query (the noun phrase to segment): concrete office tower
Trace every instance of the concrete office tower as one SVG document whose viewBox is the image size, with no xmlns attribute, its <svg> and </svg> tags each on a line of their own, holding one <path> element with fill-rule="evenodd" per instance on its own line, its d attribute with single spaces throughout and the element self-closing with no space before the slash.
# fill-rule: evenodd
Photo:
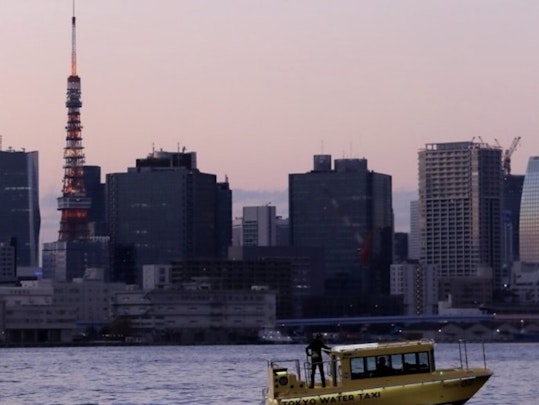
<svg viewBox="0 0 539 405">
<path fill-rule="evenodd" d="M 242 230 L 242 246 L 276 246 L 276 207 L 267 205 L 265 206 L 247 207 L 243 207 Z"/>
<path fill-rule="evenodd" d="M 527 169 L 524 180 L 522 192 L 520 215 L 520 261 L 526 263 L 535 264 L 539 264 L 539 156 L 529 157 Z"/>
<path fill-rule="evenodd" d="M 17 283 L 16 264 L 16 259 L 15 255 L 16 249 L 14 243 L 10 243 L 0 242 L 0 285 L 4 284 Z M 13 238 L 10 242 L 14 242 Z"/>
<path fill-rule="evenodd" d="M 335 168 L 331 169 L 331 155 L 316 155 L 314 159 L 314 169 L 306 174 L 289 174 L 289 201 L 290 245 L 296 247 L 319 247 L 324 253 L 325 302 L 333 315 L 342 315 L 352 313 L 380 313 L 388 302 L 383 296 L 389 295 L 389 268 L 393 255 L 393 222 L 391 176 L 368 171 L 366 159 L 335 159 Z"/>
<path fill-rule="evenodd" d="M 30 267 L 37 268 L 39 264 L 39 235 L 41 221 L 39 203 L 38 168 L 38 152 L 16 151 L 9 149 L 5 151 L 0 151 L 0 242 L 9 243 L 13 239 L 16 250 L 16 263 L 18 267 Z"/>
<path fill-rule="evenodd" d="M 410 232 L 408 242 L 408 258 L 411 260 L 419 260 L 420 256 L 420 226 L 419 203 L 418 199 L 410 202 Z"/>
<path fill-rule="evenodd" d="M 403 297 L 404 315 L 432 315 L 437 313 L 438 300 L 437 293 L 437 278 L 436 269 L 432 266 L 425 266 L 415 263 L 391 264 L 391 295 L 399 295 Z"/>
<path fill-rule="evenodd" d="M 137 160 L 135 168 L 129 168 L 126 173 L 113 173 L 106 176 L 107 215 L 113 255 L 113 280 L 134 283 L 141 281 L 142 266 L 149 264 L 167 264 L 174 260 L 181 260 L 195 258 L 215 258 L 226 253 L 231 242 L 231 193 L 227 183 L 217 183 L 215 175 L 200 172 L 196 165 L 196 152 L 174 152 L 154 151 L 146 158 Z M 227 227 L 226 231 L 221 231 L 221 227 Z"/>
<path fill-rule="evenodd" d="M 101 182 L 101 166 L 92 166 L 84 165 L 84 182 L 86 190 L 86 195 L 90 198 L 91 202 L 87 217 L 88 219 L 89 233 L 91 237 L 99 237 L 108 236 L 108 232 L 106 224 L 105 203 L 105 184 Z"/>
<path fill-rule="evenodd" d="M 441 278 L 461 278 L 463 283 L 470 283 L 472 277 L 483 278 L 485 289 L 476 289 L 476 295 L 468 297 L 466 302 L 454 302 L 456 306 L 472 306 L 490 302 L 492 298 L 492 278 L 498 286 L 501 281 L 501 219 L 502 197 L 502 150 L 498 147 L 492 147 L 484 143 L 464 142 L 427 144 L 424 149 L 419 151 L 419 191 L 420 213 L 421 250 L 420 259 L 422 264 L 437 266 Z M 458 283 L 458 279 L 453 279 L 450 284 L 455 287 Z"/>
</svg>

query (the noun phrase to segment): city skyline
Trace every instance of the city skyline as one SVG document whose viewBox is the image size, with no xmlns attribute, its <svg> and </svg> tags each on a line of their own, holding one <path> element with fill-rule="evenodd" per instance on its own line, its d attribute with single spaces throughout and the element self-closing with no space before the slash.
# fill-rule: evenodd
<svg viewBox="0 0 539 405">
<path fill-rule="evenodd" d="M 391 175 L 395 192 L 417 190 L 417 151 L 430 142 L 483 140 L 507 148 L 515 136 L 522 136 L 521 145 L 513 157 L 513 173 L 524 173 L 528 157 L 539 151 L 539 119 L 535 113 L 539 100 L 539 59 L 533 51 L 539 44 L 539 3 L 524 0 L 514 2 L 489 0 L 441 2 L 421 1 L 328 1 L 314 0 L 293 2 L 207 1 L 161 1 L 158 5 L 145 1 L 77 1 L 78 70 L 82 80 L 82 119 L 86 164 L 102 166 L 102 174 L 123 172 L 154 149 L 172 151 L 185 147 L 198 153 L 201 171 L 216 174 L 220 182 L 228 175 L 232 189 L 279 192 L 287 189 L 288 174 L 310 171 L 313 154 L 327 153 L 335 157 L 366 157 L 372 170 Z M 60 216 L 55 203 L 61 193 L 65 116 L 65 81 L 70 69 L 72 1 L 5 0 L 0 6 L 0 35 L 11 40 L 0 43 L 1 67 L 0 131 L 4 148 L 39 152 L 42 231 L 51 230 L 55 237 L 45 236 L 40 241 L 56 240 Z"/>
</svg>

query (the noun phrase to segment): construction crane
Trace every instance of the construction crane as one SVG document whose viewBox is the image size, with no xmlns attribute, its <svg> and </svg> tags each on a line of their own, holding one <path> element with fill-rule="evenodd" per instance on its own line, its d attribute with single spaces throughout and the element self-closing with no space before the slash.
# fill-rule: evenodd
<svg viewBox="0 0 539 405">
<path fill-rule="evenodd" d="M 516 149 L 521 139 L 521 137 L 519 136 L 514 138 L 509 148 L 504 151 L 503 160 L 503 164 L 504 174 L 506 175 L 510 175 L 511 171 L 511 157 L 513 153 Z"/>
</svg>

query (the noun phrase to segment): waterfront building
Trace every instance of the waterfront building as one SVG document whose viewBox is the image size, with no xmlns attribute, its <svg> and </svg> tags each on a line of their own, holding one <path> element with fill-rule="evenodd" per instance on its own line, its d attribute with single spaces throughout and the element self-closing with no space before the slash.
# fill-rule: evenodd
<svg viewBox="0 0 539 405">
<path fill-rule="evenodd" d="M 502 281 L 501 253 L 502 249 L 501 213 L 502 205 L 502 160 L 501 149 L 483 143 L 465 142 L 427 144 L 418 154 L 419 162 L 420 260 L 422 264 L 436 266 L 439 272 L 440 280 L 448 279 L 446 285 L 455 287 L 461 285 L 457 278 L 463 278 L 462 283 L 469 285 L 475 279 L 486 284 L 481 288 L 476 290 L 477 296 L 466 297 L 465 302 L 458 302 L 458 291 L 450 291 L 455 305 L 478 305 L 491 302 L 493 285 L 500 289 Z"/>
<path fill-rule="evenodd" d="M 75 279 L 71 282 L 55 282 L 52 284 L 54 289 L 53 304 L 60 306 L 68 306 L 74 311 L 75 323 L 75 327 L 79 333 L 92 334 L 97 334 L 104 328 L 110 325 L 113 321 L 111 304 L 116 293 L 128 290 L 128 286 L 124 283 L 109 283 L 104 281 L 101 269 L 89 269 L 84 277 Z"/>
<path fill-rule="evenodd" d="M 11 244 L 15 247 L 17 267 L 27 267 L 36 269 L 39 265 L 39 236 L 41 220 L 40 216 L 39 197 L 38 152 L 15 151 L 10 148 L 4 151 L 0 149 L 0 242 Z"/>
<path fill-rule="evenodd" d="M 76 310 L 71 304 L 58 305 L 53 302 L 54 289 L 50 280 L 21 281 L 21 286 L 0 287 L 0 327 L 0 337 L 3 342 L 9 344 L 49 344 L 70 343 L 72 339 L 76 317 Z"/>
<path fill-rule="evenodd" d="M 394 312 L 395 308 L 386 308 L 391 304 L 389 299 L 389 269 L 393 256 L 393 222 L 391 176 L 368 170 L 366 159 L 337 159 L 333 170 L 331 155 L 315 155 L 313 170 L 307 173 L 289 174 L 289 200 L 290 244 L 295 247 L 317 247 L 324 253 L 324 298 L 318 310 L 329 315 L 328 311 L 337 316 L 353 311 L 357 313 L 367 313 Z"/>
<path fill-rule="evenodd" d="M 113 300 L 113 317 L 128 321 L 130 336 L 142 339 L 147 342 L 170 342 L 186 344 L 196 344 L 207 343 L 220 344 L 224 343 L 254 341 L 260 329 L 275 327 L 275 292 L 263 289 L 243 290 L 220 290 L 216 291 L 197 287 L 196 283 L 186 287 L 179 286 L 163 290 L 157 289 L 149 291 L 127 291 L 116 293 Z"/>
<path fill-rule="evenodd" d="M 124 173 L 112 173 L 106 175 L 107 216 L 112 248 L 112 281 L 121 281 L 132 284 L 141 282 L 142 266 L 146 264 L 165 264 L 175 260 L 194 258 L 216 258 L 226 254 L 231 241 L 231 192 L 227 183 L 217 183 L 215 175 L 200 172 L 196 165 L 196 152 L 175 152 L 153 151 L 147 158 L 137 159 L 136 167 L 130 168 Z"/>
</svg>

